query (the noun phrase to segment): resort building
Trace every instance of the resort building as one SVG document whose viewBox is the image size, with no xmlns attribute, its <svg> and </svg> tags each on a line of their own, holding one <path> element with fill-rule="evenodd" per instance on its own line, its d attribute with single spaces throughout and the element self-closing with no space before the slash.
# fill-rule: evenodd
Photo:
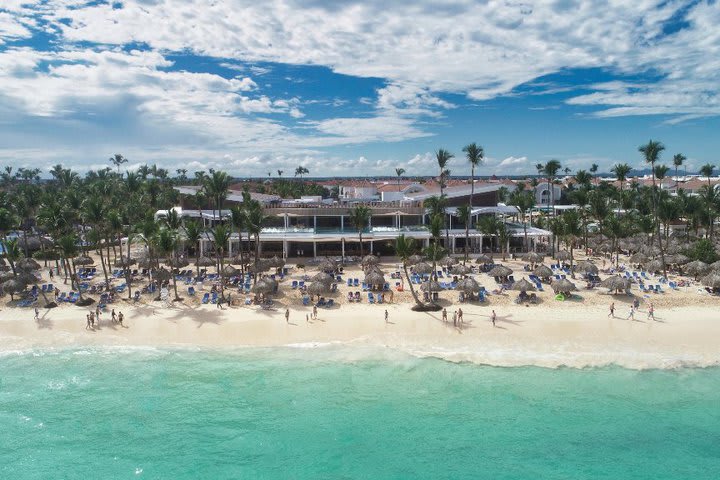
<svg viewBox="0 0 720 480">
<path fill-rule="evenodd" d="M 407 183 L 398 190 L 398 184 L 362 181 L 339 185 L 338 200 L 319 197 L 305 197 L 298 199 L 283 199 L 275 195 L 251 193 L 251 198 L 260 202 L 268 219 L 259 236 L 261 254 L 265 256 L 277 255 L 282 257 L 355 256 L 360 254 L 360 233 L 350 220 L 350 212 L 358 203 L 367 206 L 371 212 L 367 227 L 362 231 L 362 252 L 383 255 L 394 255 L 394 244 L 397 237 L 403 234 L 414 239 L 423 247 L 429 245 L 431 236 L 427 226 L 429 219 L 423 201 L 439 193 L 439 185 Z M 499 204 L 499 190 L 513 185 L 501 182 L 475 182 L 471 225 L 475 225 L 483 215 L 496 215 L 506 220 L 511 236 L 504 250 L 520 249 L 523 244 L 526 230 L 518 220 L 518 211 L 516 207 Z M 465 246 L 465 225 L 457 219 L 457 206 L 468 204 L 472 186 L 465 182 L 444 188 L 448 206 L 441 243 L 452 253 L 463 253 Z M 219 212 L 207 207 L 198 209 L 192 200 L 199 187 L 191 186 L 175 187 L 183 200 L 176 209 L 182 217 L 199 219 L 208 227 L 231 216 L 229 207 L 243 202 L 242 191 L 230 190 L 225 203 L 225 209 Z M 476 253 L 498 248 L 497 241 L 471 227 L 469 233 L 469 251 Z M 226 250 L 231 256 L 239 251 L 241 240 L 245 250 L 254 248 L 254 240 L 245 232 L 233 232 Z M 532 249 L 536 244 L 549 242 L 550 232 L 527 226 L 527 235 Z M 200 242 L 203 253 L 212 248 L 212 240 L 206 239 Z M 156 217 L 164 216 L 167 211 L 157 211 Z"/>
</svg>

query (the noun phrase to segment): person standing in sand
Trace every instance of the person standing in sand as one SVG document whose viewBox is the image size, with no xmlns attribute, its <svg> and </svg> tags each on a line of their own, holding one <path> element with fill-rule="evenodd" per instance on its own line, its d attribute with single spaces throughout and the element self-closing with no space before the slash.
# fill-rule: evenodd
<svg viewBox="0 0 720 480">
<path fill-rule="evenodd" d="M 457 320 L 458 314 L 456 309 L 453 313 L 453 325 L 456 326 L 457 326 Z"/>
<path fill-rule="evenodd" d="M 312 316 L 314 320 L 317 320 L 317 306 L 315 305 L 314 304 L 312 312 Z"/>
<path fill-rule="evenodd" d="M 90 314 L 87 314 L 86 317 L 86 330 L 88 330 L 92 329 L 91 321 L 90 318 Z"/>
<path fill-rule="evenodd" d="M 631 305 L 630 307 L 630 311 L 628 316 L 627 319 L 630 320 L 632 319 L 634 322 L 635 318 L 634 316 L 635 312 L 635 308 L 634 305 Z"/>
<path fill-rule="evenodd" d="M 285 312 L 285 315 L 286 323 L 289 323 L 289 320 L 290 312 L 288 307 Z"/>
<path fill-rule="evenodd" d="M 446 308 L 443 308 L 442 315 L 442 319 L 443 323 L 447 323 L 448 318 L 447 317 L 447 312 Z"/>
<path fill-rule="evenodd" d="M 118 322 L 120 325 L 120 326 L 124 327 L 123 323 L 124 317 L 123 313 L 121 312 L 119 312 L 118 317 Z"/>
<path fill-rule="evenodd" d="M 309 323 L 309 314 L 306 314 L 306 323 Z"/>
<path fill-rule="evenodd" d="M 111 319 L 112 323 L 116 323 L 117 321 L 117 316 L 114 309 L 112 309 L 111 315 Z"/>
<path fill-rule="evenodd" d="M 461 326 L 463 323 L 463 312 L 461 308 L 459 308 L 458 311 L 458 321 Z"/>
<path fill-rule="evenodd" d="M 615 318 L 615 305 L 613 301 L 610 306 L 609 311 L 608 318 Z"/>
<path fill-rule="evenodd" d="M 652 318 L 653 321 L 655 321 L 654 310 L 654 306 L 652 302 L 651 302 L 649 306 L 648 311 L 647 318 L 648 320 Z"/>
<path fill-rule="evenodd" d="M 34 309 L 34 317 L 35 321 L 38 321 L 39 319 L 39 310 L 37 306 Z"/>
<path fill-rule="evenodd" d="M 389 314 L 386 308 L 384 312 L 385 323 L 388 323 L 389 321 Z"/>
<path fill-rule="evenodd" d="M 491 320 L 494 328 L 496 325 L 496 317 L 497 319 L 496 313 L 493 309 L 491 315 Z"/>
</svg>

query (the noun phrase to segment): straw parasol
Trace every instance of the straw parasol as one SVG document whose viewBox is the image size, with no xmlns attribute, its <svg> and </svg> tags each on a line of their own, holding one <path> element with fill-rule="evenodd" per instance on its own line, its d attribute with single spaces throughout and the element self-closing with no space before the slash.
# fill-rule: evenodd
<svg viewBox="0 0 720 480">
<path fill-rule="evenodd" d="M 533 273 L 538 277 L 546 279 L 552 277 L 553 273 L 551 269 L 548 267 L 544 265 L 539 265 L 534 269 Z"/>
<path fill-rule="evenodd" d="M 329 291 L 329 285 L 321 282 L 312 282 L 307 287 L 307 292 L 312 295 L 320 295 Z"/>
<path fill-rule="evenodd" d="M 466 293 L 470 293 L 470 294 L 478 292 L 480 288 L 480 286 L 476 280 L 470 276 L 459 281 L 456 287 L 456 290 L 462 291 Z"/>
<path fill-rule="evenodd" d="M 196 260 L 195 265 L 199 267 L 203 267 L 214 266 L 216 262 L 215 261 L 215 260 L 210 258 L 206 256 L 201 256 Z"/>
<path fill-rule="evenodd" d="M 420 255 L 414 254 L 416 255 L 411 255 L 408 259 L 407 264 L 410 265 L 415 265 L 419 263 L 423 262 L 423 257 Z"/>
<path fill-rule="evenodd" d="M 561 250 L 556 253 L 555 258 L 560 261 L 565 261 L 570 260 L 571 256 L 569 252 L 565 250 Z"/>
<path fill-rule="evenodd" d="M 434 292 L 439 291 L 442 289 L 440 285 L 437 281 L 433 280 L 431 281 L 426 281 L 421 284 L 421 290 L 424 291 Z"/>
<path fill-rule="evenodd" d="M 517 281 L 512 284 L 511 289 L 523 292 L 529 291 L 527 290 L 533 291 L 536 289 L 535 285 L 531 283 L 527 280 L 527 279 L 523 278 L 521 280 Z"/>
<path fill-rule="evenodd" d="M 542 262 L 542 261 L 544 257 L 542 254 L 535 252 L 528 252 L 530 253 L 526 253 L 523 257 L 523 260 L 529 263 L 534 264 Z"/>
<path fill-rule="evenodd" d="M 659 271 L 663 269 L 663 264 L 660 259 L 656 259 L 647 262 L 643 264 L 644 268 L 650 272 L 655 272 Z"/>
<path fill-rule="evenodd" d="M 333 273 L 337 270 L 337 265 L 333 260 L 329 258 L 324 258 L 318 265 L 318 270 L 328 273 L 332 274 Z"/>
<path fill-rule="evenodd" d="M 575 267 L 576 270 L 581 272 L 585 274 L 598 274 L 599 270 L 597 266 L 593 263 L 589 261 L 585 260 L 577 263 Z"/>
<path fill-rule="evenodd" d="M 448 256 L 439 261 L 438 264 L 449 268 L 458 263 L 456 259 L 453 258 Z"/>
<path fill-rule="evenodd" d="M 643 264 L 649 260 L 648 256 L 640 252 L 635 253 L 629 257 L 629 261 L 634 264 Z"/>
<path fill-rule="evenodd" d="M 16 268 L 23 270 L 38 270 L 41 268 L 40 264 L 31 258 L 23 258 L 16 262 Z"/>
<path fill-rule="evenodd" d="M 272 292 L 275 288 L 269 283 L 263 280 L 259 280 L 261 281 L 256 282 L 251 289 L 251 292 L 257 294 L 268 294 Z"/>
<path fill-rule="evenodd" d="M 702 278 L 702 283 L 706 286 L 715 289 L 720 288 L 720 273 L 713 271 L 708 275 Z"/>
<path fill-rule="evenodd" d="M 267 259 L 263 259 L 261 258 L 254 262 L 249 265 L 249 269 L 255 273 L 267 271 L 273 268 L 271 264 L 271 260 Z"/>
<path fill-rule="evenodd" d="M 468 274 L 472 272 L 471 268 L 466 265 L 460 264 L 453 266 L 449 272 L 453 275 L 463 275 L 463 276 Z"/>
<path fill-rule="evenodd" d="M 476 263 L 481 264 L 492 264 L 493 262 L 493 258 L 485 254 L 482 254 L 477 257 L 476 262 Z"/>
<path fill-rule="evenodd" d="M 12 271 L 8 271 L 6 272 L 0 273 L 0 283 L 2 283 L 8 280 L 15 278 L 15 276 Z"/>
<path fill-rule="evenodd" d="M 707 273 L 710 271 L 710 267 L 707 263 L 697 260 L 686 264 L 683 268 L 685 272 L 692 275 L 697 279 L 698 277 Z"/>
<path fill-rule="evenodd" d="M 33 284 L 38 283 L 38 279 L 35 275 L 35 274 L 29 271 L 21 271 L 17 276 L 16 278 L 21 282 L 27 284 Z"/>
<path fill-rule="evenodd" d="M 93 259 L 88 256 L 85 255 L 81 255 L 73 260 L 73 263 L 79 266 L 92 265 L 96 262 Z"/>
<path fill-rule="evenodd" d="M 114 266 L 118 268 L 127 268 L 137 263 L 137 261 L 133 258 L 124 257 L 121 259 L 119 259 L 114 262 Z"/>
<path fill-rule="evenodd" d="M 174 269 L 176 269 L 183 268 L 189 265 L 189 263 L 187 259 L 178 257 L 179 258 L 171 258 L 165 263 Z"/>
<path fill-rule="evenodd" d="M 11 295 L 11 299 L 15 300 L 14 299 L 14 294 L 21 292 L 26 288 L 26 284 L 17 278 L 12 278 L 14 279 L 7 280 L 2 284 L 3 290 L 7 293 Z"/>
<path fill-rule="evenodd" d="M 372 286 L 379 285 L 384 285 L 385 279 L 382 273 L 377 270 L 373 270 L 365 276 L 365 283 Z"/>
<path fill-rule="evenodd" d="M 231 258 L 229 262 L 232 265 L 244 265 L 248 263 L 248 257 L 245 257 L 245 256 L 238 253 Z"/>
<path fill-rule="evenodd" d="M 720 273 L 720 260 L 719 260 L 715 262 L 709 265 L 712 271 L 719 271 Z"/>
<path fill-rule="evenodd" d="M 678 253 L 678 254 L 673 255 L 669 261 L 668 259 L 668 263 L 671 263 L 677 265 L 684 265 L 690 262 L 690 259 L 686 256 L 682 254 Z"/>
<path fill-rule="evenodd" d="M 566 279 L 563 279 L 552 282 L 551 286 L 555 293 L 567 293 L 578 290 L 574 283 Z"/>
<path fill-rule="evenodd" d="M 507 277 L 513 273 L 513 270 L 503 265 L 498 265 L 494 267 L 487 274 L 493 277 Z"/>
<path fill-rule="evenodd" d="M 333 276 L 327 273 L 323 272 L 319 272 L 311 278 L 312 283 L 313 282 L 317 282 L 327 284 L 331 284 L 335 279 Z"/>
<path fill-rule="evenodd" d="M 275 255 L 269 261 L 270 265 L 274 268 L 281 268 L 285 266 L 285 260 Z"/>
<path fill-rule="evenodd" d="M 618 275 L 614 275 L 607 278 L 600 283 L 600 286 L 607 288 L 612 291 L 618 292 L 622 290 L 626 290 L 629 286 L 629 280 L 622 277 Z"/>
<path fill-rule="evenodd" d="M 138 260 L 138 266 L 141 268 L 145 269 L 153 267 L 154 263 L 152 259 L 148 256 L 144 256 Z"/>
<path fill-rule="evenodd" d="M 161 282 L 167 281 L 168 280 L 172 277 L 171 272 L 163 267 L 154 271 L 153 272 L 152 274 L 153 278 Z"/>
<path fill-rule="evenodd" d="M 361 264 L 364 266 L 373 265 L 377 265 L 379 262 L 379 258 L 374 255 L 370 254 L 362 258 Z"/>
<path fill-rule="evenodd" d="M 231 277 L 239 274 L 239 270 L 234 267 L 230 265 L 227 265 L 222 269 L 221 274 L 222 276 L 228 278 L 226 277 Z"/>
<path fill-rule="evenodd" d="M 424 262 L 421 262 L 414 265 L 414 272 L 418 274 L 428 274 L 432 272 L 433 270 L 432 266 L 428 263 Z"/>
</svg>

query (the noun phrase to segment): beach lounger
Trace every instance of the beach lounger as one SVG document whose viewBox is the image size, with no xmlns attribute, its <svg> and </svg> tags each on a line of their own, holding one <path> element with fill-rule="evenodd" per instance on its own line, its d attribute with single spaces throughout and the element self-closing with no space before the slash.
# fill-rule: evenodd
<svg viewBox="0 0 720 480">
<path fill-rule="evenodd" d="M 294 280 L 293 280 L 291 284 L 291 288 L 293 289 L 297 289 L 298 287 L 298 281 Z"/>
<path fill-rule="evenodd" d="M 209 293 L 206 292 L 201 300 L 202 304 L 208 304 L 210 299 L 210 297 Z"/>
<path fill-rule="evenodd" d="M 304 306 L 308 306 L 310 302 L 310 298 L 307 296 L 303 296 L 303 300 L 302 298 L 303 304 Z"/>
<path fill-rule="evenodd" d="M 61 302 L 65 302 L 67 300 L 67 296 L 65 292 L 61 292 L 58 298 L 58 301 Z"/>
<path fill-rule="evenodd" d="M 355 278 L 353 281 L 353 286 L 358 288 L 360 283 L 358 278 Z"/>
<path fill-rule="evenodd" d="M 352 279 L 350 278 L 348 278 L 346 282 L 346 285 L 349 287 L 353 286 L 352 285 Z"/>
<path fill-rule="evenodd" d="M 372 292 L 369 292 L 368 295 L 368 301 L 370 304 L 374 304 L 375 302 L 374 296 Z"/>
<path fill-rule="evenodd" d="M 364 282 L 362 282 L 362 290 L 364 291 L 368 291 L 369 289 L 368 285 Z"/>
<path fill-rule="evenodd" d="M 194 287 L 190 286 L 192 287 L 188 287 L 187 291 L 188 295 L 193 296 L 194 296 L 196 292 L 194 288 Z"/>
<path fill-rule="evenodd" d="M 329 298 L 326 304 L 326 308 L 329 308 L 334 306 L 334 300 Z"/>
</svg>

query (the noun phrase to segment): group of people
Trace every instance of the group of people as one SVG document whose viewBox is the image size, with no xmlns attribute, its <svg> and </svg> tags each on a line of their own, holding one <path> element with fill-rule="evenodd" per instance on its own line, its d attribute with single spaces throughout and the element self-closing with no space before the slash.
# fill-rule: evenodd
<svg viewBox="0 0 720 480">
<path fill-rule="evenodd" d="M 457 327 L 462 327 L 463 323 L 463 312 L 461 307 L 453 312 L 453 325 Z M 448 321 L 448 314 L 447 309 L 443 308 L 442 315 L 442 321 L 447 324 Z"/>
<path fill-rule="evenodd" d="M 94 330 L 96 321 L 99 327 L 100 318 L 102 313 L 102 311 L 98 305 L 94 311 L 90 311 L 86 316 L 86 330 Z M 115 309 L 112 309 L 111 314 L 111 323 L 118 323 L 120 326 L 125 327 L 123 323 L 124 319 L 124 315 L 121 311 L 116 314 Z"/>
<path fill-rule="evenodd" d="M 635 320 L 635 313 L 639 310 L 640 302 L 638 298 L 635 298 L 633 302 L 630 306 L 629 313 L 627 317 L 628 320 Z M 656 320 L 654 313 L 654 306 L 652 302 L 650 302 L 647 311 L 647 319 Z M 609 308 L 608 318 L 616 318 L 615 311 L 615 304 L 616 303 L 612 302 Z"/>
</svg>

